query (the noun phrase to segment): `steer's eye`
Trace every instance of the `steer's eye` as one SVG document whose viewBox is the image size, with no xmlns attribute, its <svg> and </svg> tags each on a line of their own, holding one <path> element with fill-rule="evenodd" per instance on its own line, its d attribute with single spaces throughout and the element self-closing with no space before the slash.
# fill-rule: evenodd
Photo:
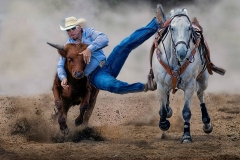
<svg viewBox="0 0 240 160">
<path fill-rule="evenodd" d="M 68 58 L 66 59 L 70 62 L 74 61 L 72 60 L 74 59 Z"/>
</svg>

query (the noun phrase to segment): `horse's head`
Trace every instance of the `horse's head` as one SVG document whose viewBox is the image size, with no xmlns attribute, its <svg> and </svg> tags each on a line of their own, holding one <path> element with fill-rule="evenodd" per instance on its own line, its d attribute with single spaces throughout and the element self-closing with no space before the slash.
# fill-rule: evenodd
<svg viewBox="0 0 240 160">
<path fill-rule="evenodd" d="M 172 11 L 171 12 L 171 22 L 169 28 L 171 35 L 173 45 L 176 56 L 179 61 L 184 61 L 188 52 L 189 48 L 192 30 L 192 25 L 187 14 L 187 10 L 185 9 L 180 9 L 182 10 Z"/>
<path fill-rule="evenodd" d="M 65 66 L 67 70 L 71 73 L 72 77 L 73 77 L 76 79 L 80 79 L 84 77 L 84 70 L 86 66 L 86 63 L 84 62 L 83 55 L 78 54 L 80 53 L 86 49 L 88 45 L 81 43 L 77 44 L 73 43 L 66 44 L 63 48 L 63 46 L 56 45 L 49 43 L 48 44 L 57 49 L 58 49 L 58 53 L 63 57 L 66 58 Z"/>
</svg>

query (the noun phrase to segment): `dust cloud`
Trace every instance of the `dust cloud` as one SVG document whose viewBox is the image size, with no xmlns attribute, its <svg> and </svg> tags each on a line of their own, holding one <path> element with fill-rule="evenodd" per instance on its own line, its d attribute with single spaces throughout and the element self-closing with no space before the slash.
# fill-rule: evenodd
<svg viewBox="0 0 240 160">
<path fill-rule="evenodd" d="M 0 93 L 11 95 L 24 95 L 45 93 L 51 91 L 54 76 L 56 72 L 57 64 L 59 57 L 57 51 L 46 44 L 46 42 L 50 42 L 60 44 L 64 44 L 67 38 L 67 34 L 59 29 L 59 24 L 63 25 L 64 17 L 73 16 L 79 18 L 84 17 L 87 21 L 87 26 L 92 27 L 107 34 L 110 40 L 109 46 L 103 50 L 107 56 L 118 43 L 136 29 L 147 24 L 155 15 L 154 9 L 148 4 L 143 3 L 133 6 L 122 5 L 113 9 L 100 1 L 90 0 L 87 1 L 83 0 L 76 1 L 72 0 L 67 1 L 61 0 L 45 0 L 41 1 L 33 0 L 34 1 L 26 0 L 1 0 L 0 5 Z M 240 1 L 236 0 L 231 0 L 227 1 L 217 1 L 217 3 L 211 3 L 207 1 L 195 1 L 195 4 L 191 4 L 182 6 L 173 6 L 173 8 L 165 8 L 165 12 L 168 14 L 170 10 L 177 7 L 187 8 L 189 13 L 190 17 L 196 16 L 204 29 L 204 34 L 210 47 L 212 61 L 218 66 L 227 70 L 226 75 L 222 77 L 216 74 L 210 77 L 208 92 L 220 92 L 239 93 L 240 87 L 238 80 L 240 76 L 238 69 L 240 59 L 238 55 L 240 48 L 239 42 L 240 34 L 239 30 L 240 26 Z M 142 82 L 146 82 L 149 69 L 149 51 L 154 37 L 152 37 L 132 52 L 125 64 L 118 78 L 119 79 L 130 83 L 138 81 Z"/>
</svg>

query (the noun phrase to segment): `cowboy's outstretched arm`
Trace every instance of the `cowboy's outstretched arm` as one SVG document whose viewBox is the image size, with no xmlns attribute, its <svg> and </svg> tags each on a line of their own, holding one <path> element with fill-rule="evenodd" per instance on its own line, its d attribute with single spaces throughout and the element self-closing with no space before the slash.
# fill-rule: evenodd
<svg viewBox="0 0 240 160">
<path fill-rule="evenodd" d="M 83 54 L 83 57 L 86 64 L 90 64 L 88 63 L 90 62 L 92 53 L 93 53 L 98 50 L 103 48 L 106 47 L 109 41 L 107 36 L 103 33 L 98 31 L 96 31 L 92 28 L 89 28 L 87 32 L 85 33 L 87 33 L 86 37 L 91 38 L 92 42 L 88 47 L 87 49 L 80 53 L 81 54 Z"/>
</svg>

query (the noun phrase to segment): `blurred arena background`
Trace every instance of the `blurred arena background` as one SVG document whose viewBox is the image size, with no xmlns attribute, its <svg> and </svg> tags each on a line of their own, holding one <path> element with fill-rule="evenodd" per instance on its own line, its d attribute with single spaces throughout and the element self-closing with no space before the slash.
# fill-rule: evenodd
<svg viewBox="0 0 240 160">
<path fill-rule="evenodd" d="M 40 1 L 34 0 L 2 0 L 0 3 L 0 93 L 10 95 L 24 95 L 45 93 L 51 91 L 54 76 L 56 72 L 57 64 L 59 57 L 57 51 L 46 44 L 48 42 L 63 44 L 66 42 L 67 34 L 59 29 L 59 24 L 63 25 L 65 18 L 69 16 L 82 17 L 87 20 L 87 26 L 92 27 L 96 30 L 104 32 L 110 38 L 109 46 L 104 49 L 105 54 L 109 55 L 114 47 L 124 38 L 137 29 L 147 24 L 155 15 L 156 3 L 162 3 L 166 14 L 169 14 L 170 10 L 176 8 L 187 8 L 190 18 L 197 17 L 204 30 L 205 37 L 210 47 L 212 61 L 217 65 L 227 70 L 225 76 L 221 76 L 216 74 L 210 77 L 208 92 L 216 92 L 239 93 L 240 89 L 239 79 L 240 77 L 239 66 L 240 58 L 239 54 L 240 48 L 240 34 L 239 30 L 240 26 L 240 0 L 230 0 L 226 1 L 222 0 L 171 0 L 167 1 L 161 0 L 142 0 L 144 1 L 130 0 L 77 0 L 79 1 L 71 0 L 67 1 L 63 0 L 44 0 Z M 152 37 L 131 53 L 122 70 L 118 78 L 130 83 L 138 81 L 142 82 L 146 82 L 149 69 L 149 53 L 151 45 L 153 41 Z"/>
</svg>

